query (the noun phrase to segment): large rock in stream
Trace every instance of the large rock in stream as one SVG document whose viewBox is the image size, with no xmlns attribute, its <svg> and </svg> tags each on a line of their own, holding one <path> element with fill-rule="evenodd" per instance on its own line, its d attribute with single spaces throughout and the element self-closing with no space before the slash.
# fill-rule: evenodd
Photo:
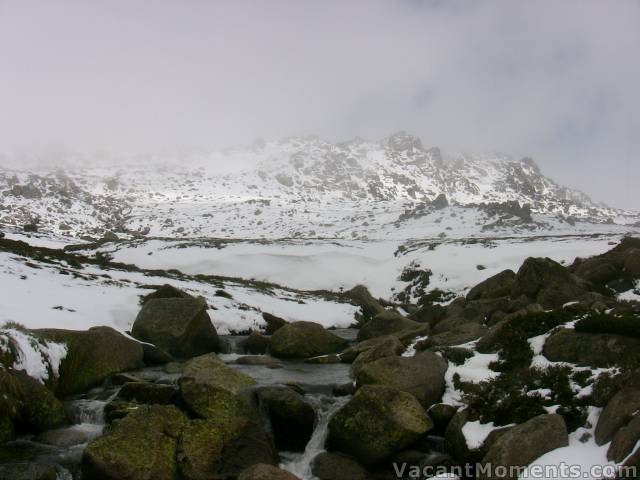
<svg viewBox="0 0 640 480">
<path fill-rule="evenodd" d="M 214 354 L 207 354 L 190 360 L 186 365 L 179 383 L 181 395 L 185 404 L 194 416 L 201 418 L 211 418 L 222 410 L 228 413 L 232 407 L 242 409 L 241 403 L 237 395 L 242 390 L 257 383 L 254 379 L 230 367 L 223 362 Z"/>
<path fill-rule="evenodd" d="M 412 394 L 426 409 L 441 400 L 445 387 L 445 375 L 448 365 L 442 357 L 432 352 L 423 352 L 410 357 L 391 356 L 379 359 L 365 365 L 361 368 L 356 378 L 357 386 L 370 385 L 382 385 L 394 388 Z"/>
<path fill-rule="evenodd" d="M 199 480 L 213 478 L 234 478 L 247 468 L 257 463 L 272 464 L 277 463 L 277 455 L 271 436 L 266 432 L 265 420 L 260 413 L 252 392 L 247 389 L 256 383 L 252 378 L 237 371 L 223 363 L 214 353 L 192 359 L 185 367 L 183 376 L 180 381 L 180 388 L 183 401 L 196 420 L 191 420 L 185 427 L 178 443 L 178 463 L 183 477 L 187 480 Z"/>
<path fill-rule="evenodd" d="M 299 358 L 301 359 L 336 353 L 340 352 L 346 348 L 348 344 L 346 340 L 332 333 L 317 323 L 304 321 L 287 324 L 276 331 L 271 338 L 271 352 L 273 356 L 281 358 Z"/>
<path fill-rule="evenodd" d="M 413 395 L 388 387 L 375 385 L 367 385 L 360 388 L 349 402 L 338 411 L 331 419 L 329 425 L 328 444 L 331 449 L 349 454 L 365 466 L 379 464 L 390 458 L 393 454 L 409 446 L 432 428 L 432 423 L 423 408 Z"/>
<path fill-rule="evenodd" d="M 257 388 L 255 392 L 262 410 L 268 415 L 278 450 L 288 451 L 304 451 L 307 444 L 312 436 L 316 420 L 316 415 L 313 406 L 307 402 L 301 394 L 286 386 L 268 386 Z"/>
<path fill-rule="evenodd" d="M 220 345 L 219 338 L 208 314 L 206 301 L 202 298 L 176 298 L 152 298 L 144 304 L 136 319 L 132 328 L 132 335 L 141 341 L 150 343 L 172 356 L 183 358 L 188 358 L 212 352 L 217 351 Z"/>
<path fill-rule="evenodd" d="M 186 416 L 174 406 L 142 405 L 121 420 L 105 435 L 91 442 L 84 452 L 82 464 L 83 478 L 98 480 L 176 480 L 178 473 L 178 466 L 176 454 L 179 437 L 188 420 Z"/>
<path fill-rule="evenodd" d="M 12 440 L 20 433 L 39 433 L 65 425 L 68 421 L 63 405 L 53 394 L 50 390 L 41 383 L 23 372 L 7 369 L 0 366 L 0 443 Z"/>
<path fill-rule="evenodd" d="M 46 340 L 66 344 L 67 352 L 59 367 L 59 376 L 55 393 L 60 397 L 81 393 L 101 384 L 108 377 L 116 373 L 140 368 L 143 364 L 143 349 L 140 343 L 125 336 L 110 327 L 94 327 L 84 331 L 79 331 L 56 329 L 47 329 L 33 330 L 34 334 Z"/>
</svg>

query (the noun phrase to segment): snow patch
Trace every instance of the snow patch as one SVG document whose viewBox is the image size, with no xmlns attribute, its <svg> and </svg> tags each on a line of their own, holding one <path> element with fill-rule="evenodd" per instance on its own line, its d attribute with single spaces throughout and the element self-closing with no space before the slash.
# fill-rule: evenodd
<svg viewBox="0 0 640 480">
<path fill-rule="evenodd" d="M 467 447 L 471 450 L 475 450 L 480 449 L 491 432 L 499 428 L 506 428 L 514 425 L 501 426 L 497 426 L 492 422 L 484 424 L 479 421 L 469 421 L 462 427 L 462 433 L 465 439 Z"/>
<path fill-rule="evenodd" d="M 423 336 L 415 338 L 413 341 L 402 354 L 403 357 L 412 357 L 416 355 L 416 350 L 415 348 L 418 343 L 427 339 L 428 335 L 427 336 Z"/>
<path fill-rule="evenodd" d="M 8 328 L 0 330 L 0 336 L 3 340 L 0 344 L 0 348 L 6 351 L 12 345 L 15 356 L 13 368 L 17 370 L 23 370 L 30 376 L 43 383 L 50 378 L 50 374 L 58 378 L 60 365 L 67 353 L 67 348 L 65 344 L 58 343 L 40 340 L 17 329 L 13 328 Z"/>
</svg>

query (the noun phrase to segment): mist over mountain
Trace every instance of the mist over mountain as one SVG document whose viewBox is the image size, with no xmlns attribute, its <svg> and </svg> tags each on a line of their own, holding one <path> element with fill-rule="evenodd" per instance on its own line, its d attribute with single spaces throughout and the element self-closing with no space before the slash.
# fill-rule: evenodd
<svg viewBox="0 0 640 480">
<path fill-rule="evenodd" d="M 631 225 L 638 221 L 637 214 L 614 209 L 592 200 L 584 193 L 561 186 L 543 174 L 537 164 L 529 158 L 517 160 L 501 154 L 446 154 L 436 147 L 424 147 L 420 139 L 402 131 L 376 142 L 358 139 L 335 144 L 312 137 L 257 143 L 251 148 L 208 153 L 118 159 L 112 167 L 105 158 L 93 167 L 81 157 L 66 156 L 66 168 L 47 166 L 41 169 L 0 169 L 0 186 L 4 207 L 2 222 L 18 226 L 33 223 L 63 235 L 100 236 L 104 233 L 133 234 L 142 231 L 154 236 L 230 236 L 238 238 L 320 237 L 361 238 L 380 238 L 386 235 L 410 238 L 434 230 L 433 217 L 449 207 L 464 212 L 458 221 L 469 222 L 475 214 L 484 228 L 506 229 L 554 230 L 559 222 L 569 227 L 577 223 Z M 216 166 L 222 163 L 236 166 L 237 172 L 222 174 Z"/>
<path fill-rule="evenodd" d="M 636 0 L 470 0 L 181 0 L 0 0 L 0 479 L 5 480 L 429 480 L 640 479 L 640 134 L 640 3 Z"/>
</svg>

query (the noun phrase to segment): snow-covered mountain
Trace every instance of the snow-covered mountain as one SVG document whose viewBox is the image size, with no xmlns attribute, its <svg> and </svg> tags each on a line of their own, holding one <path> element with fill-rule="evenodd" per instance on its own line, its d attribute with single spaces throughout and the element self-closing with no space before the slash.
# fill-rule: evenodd
<svg viewBox="0 0 640 480">
<path fill-rule="evenodd" d="M 379 142 L 356 139 L 345 143 L 333 144 L 314 138 L 296 138 L 258 144 L 249 149 L 155 159 L 151 162 L 133 159 L 110 166 L 89 167 L 87 159 L 75 158 L 76 167 L 27 169 L 0 167 L 0 225 L 20 227 L 27 224 L 38 224 L 38 228 L 63 236 L 99 238 L 109 231 L 121 236 L 145 234 L 164 237 L 295 238 L 411 238 L 442 234 L 454 229 L 468 235 L 481 229 L 513 231 L 549 230 L 572 227 L 575 223 L 632 225 L 639 221 L 637 215 L 611 208 L 593 201 L 585 194 L 559 185 L 545 176 L 531 159 L 515 160 L 504 155 L 444 154 L 437 148 L 425 148 L 417 137 L 400 132 Z M 229 174 L 218 174 L 220 164 L 252 166 Z"/>
</svg>

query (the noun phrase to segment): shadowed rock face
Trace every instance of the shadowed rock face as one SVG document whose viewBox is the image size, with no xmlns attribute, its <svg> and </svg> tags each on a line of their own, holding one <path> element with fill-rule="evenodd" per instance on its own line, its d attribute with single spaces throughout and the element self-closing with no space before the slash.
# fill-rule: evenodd
<svg viewBox="0 0 640 480">
<path fill-rule="evenodd" d="M 0 365 L 0 443 L 12 440 L 20 433 L 38 433 L 66 425 L 68 421 L 63 405 L 45 386 L 22 371 L 18 371 L 6 369 Z"/>
<path fill-rule="evenodd" d="M 564 267 L 558 263 L 548 258 L 528 258 L 519 269 L 511 288 L 511 298 L 518 298 L 521 294 L 536 301 L 546 308 L 558 308 L 567 302 L 575 300 L 586 293 L 586 283 L 573 275 Z"/>
<path fill-rule="evenodd" d="M 505 270 L 493 276 L 478 284 L 470 290 L 466 297 L 470 301 L 488 298 L 496 298 L 510 295 L 512 286 L 517 275 L 511 270 Z"/>
<path fill-rule="evenodd" d="M 595 367 L 609 367 L 617 365 L 640 366 L 640 339 L 636 338 L 613 334 L 581 333 L 571 329 L 560 329 L 549 337 L 545 343 L 543 353 L 550 361 L 560 361 Z"/>
<path fill-rule="evenodd" d="M 619 430 L 627 425 L 640 408 L 640 388 L 636 386 L 629 386 L 619 391 L 608 403 L 602 412 L 597 424 L 595 432 L 595 437 L 597 445 L 603 445 L 611 441 Z"/>
<path fill-rule="evenodd" d="M 139 313 L 132 328 L 132 335 L 141 341 L 151 343 L 162 350 L 176 357 L 187 358 L 219 350 L 219 340 L 215 329 L 207 312 L 207 305 L 204 299 L 198 298 L 153 298 L 146 302 Z"/>
<path fill-rule="evenodd" d="M 305 400 L 303 396 L 288 387 L 281 386 L 260 387 L 256 391 L 256 395 L 262 407 L 269 419 L 277 448 L 284 451 L 303 451 L 311 437 L 315 426 L 316 416 L 314 408 Z"/>
<path fill-rule="evenodd" d="M 585 259 L 577 258 L 569 268 L 574 274 L 590 282 L 600 289 L 618 291 L 623 291 L 633 287 L 633 281 L 640 278 L 640 238 L 625 237 L 619 245 L 604 254 Z"/>
</svg>

